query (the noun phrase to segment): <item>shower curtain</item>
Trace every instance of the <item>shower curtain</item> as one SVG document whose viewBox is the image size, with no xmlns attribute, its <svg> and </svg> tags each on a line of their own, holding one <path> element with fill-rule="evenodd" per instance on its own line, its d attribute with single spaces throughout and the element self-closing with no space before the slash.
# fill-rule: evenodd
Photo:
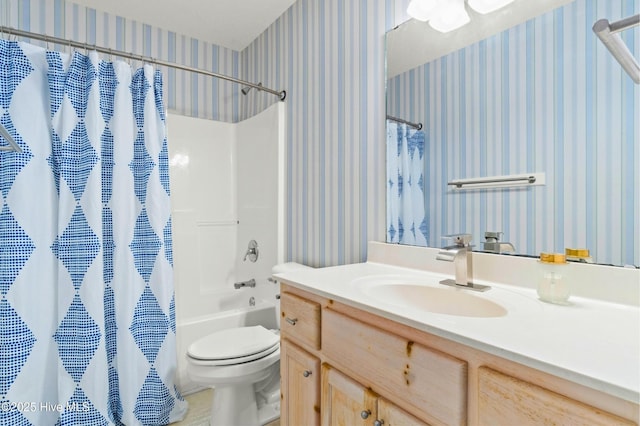
<svg viewBox="0 0 640 426">
<path fill-rule="evenodd" d="M 0 425 L 82 425 L 127 424 L 161 425 L 184 417 L 187 405 L 172 382 L 176 365 L 168 159 L 161 75 L 148 65 L 134 71 L 126 62 L 102 62 L 95 53 L 70 55 L 45 50 L 29 44 L 0 40 L 0 121 L 24 151 L 0 153 L 0 190 L 3 202 L 0 219 Z"/>
<path fill-rule="evenodd" d="M 421 246 L 428 246 L 428 235 L 427 219 L 425 212 L 425 196 L 424 192 L 425 180 L 424 172 L 425 168 L 425 139 L 424 132 L 413 129 L 405 124 L 387 120 L 387 242 Z"/>
</svg>

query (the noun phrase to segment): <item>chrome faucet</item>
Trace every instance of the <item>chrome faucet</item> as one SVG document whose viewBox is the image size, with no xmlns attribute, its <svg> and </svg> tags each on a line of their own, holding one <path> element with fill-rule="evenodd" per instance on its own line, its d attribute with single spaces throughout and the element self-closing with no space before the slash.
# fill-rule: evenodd
<svg viewBox="0 0 640 426">
<path fill-rule="evenodd" d="M 515 253 L 515 248 L 512 243 L 506 242 L 501 242 L 500 238 L 503 233 L 502 232 L 486 231 L 484 235 L 486 241 L 483 242 L 483 250 L 485 251 L 497 253 Z"/>
<path fill-rule="evenodd" d="M 250 280 L 238 282 L 234 283 L 234 287 L 235 289 L 239 289 L 243 287 L 249 287 L 253 288 L 256 286 L 256 282 L 255 279 L 250 279 Z"/>
<path fill-rule="evenodd" d="M 471 243 L 472 236 L 469 234 L 448 235 L 444 238 L 453 239 L 454 245 L 443 247 L 437 254 L 436 259 L 446 261 L 453 262 L 455 271 L 455 280 L 449 279 L 440 281 L 441 284 L 478 291 L 486 291 L 491 287 L 472 283 L 469 279 L 468 274 L 468 269 L 470 258 L 467 253 L 471 252 Z"/>
</svg>

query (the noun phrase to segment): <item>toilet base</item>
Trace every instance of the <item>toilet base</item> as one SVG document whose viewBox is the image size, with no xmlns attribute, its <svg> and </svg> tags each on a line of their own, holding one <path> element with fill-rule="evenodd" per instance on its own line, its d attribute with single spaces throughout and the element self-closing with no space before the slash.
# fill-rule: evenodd
<svg viewBox="0 0 640 426">
<path fill-rule="evenodd" d="M 212 405 L 210 421 L 210 426 L 227 426 L 234 425 L 261 426 L 272 422 L 280 417 L 280 405 L 279 401 L 266 403 L 258 405 L 256 402 L 253 386 L 248 386 L 218 387 L 213 390 Z"/>
<path fill-rule="evenodd" d="M 280 402 L 276 402 L 264 405 L 258 409 L 258 421 L 260 425 L 265 425 L 279 418 L 280 418 Z"/>
<path fill-rule="evenodd" d="M 213 394 L 210 426 L 225 426 L 236 425 L 261 426 L 258 415 L 258 410 L 252 383 L 233 386 L 215 386 Z"/>
</svg>

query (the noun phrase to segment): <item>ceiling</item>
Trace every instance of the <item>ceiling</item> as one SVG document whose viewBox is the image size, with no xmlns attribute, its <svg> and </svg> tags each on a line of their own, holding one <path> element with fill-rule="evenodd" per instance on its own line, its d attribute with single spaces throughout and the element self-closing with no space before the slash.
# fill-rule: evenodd
<svg viewBox="0 0 640 426">
<path fill-rule="evenodd" d="M 235 50 L 240 52 L 251 43 L 293 4 L 297 0 L 134 0 L 69 0 L 74 3 L 146 24 L 171 31 Z"/>
</svg>

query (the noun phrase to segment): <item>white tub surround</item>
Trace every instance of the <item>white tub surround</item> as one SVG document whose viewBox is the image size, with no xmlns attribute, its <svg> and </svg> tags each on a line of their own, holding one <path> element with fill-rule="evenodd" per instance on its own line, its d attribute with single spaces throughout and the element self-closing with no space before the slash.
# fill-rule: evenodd
<svg viewBox="0 0 640 426">
<path fill-rule="evenodd" d="M 184 394 L 198 389 L 186 375 L 186 348 L 194 341 L 208 334 L 227 328 L 248 325 L 262 325 L 268 328 L 276 328 L 275 303 L 278 286 L 270 281 L 272 267 L 283 261 L 283 245 L 284 138 L 284 103 L 278 103 L 259 114 L 239 123 L 226 123 L 169 114 L 168 121 L 172 210 L 176 325 L 178 344 L 178 386 Z M 250 240 L 257 240 L 259 255 L 255 262 L 243 260 Z M 256 280 L 256 286 L 236 289 L 233 283 L 251 280 Z"/>
<path fill-rule="evenodd" d="M 568 306 L 553 305 L 538 300 L 535 288 L 539 271 L 536 259 L 473 253 L 471 278 L 476 282 L 493 286 L 487 293 L 470 292 L 475 296 L 494 301 L 506 308 L 508 312 L 505 316 L 486 318 L 446 315 L 380 301 L 366 292 L 366 284 L 377 281 L 422 283 L 443 287 L 437 282 L 453 276 L 453 264 L 434 260 L 438 249 L 369 243 L 369 262 L 327 268 L 297 270 L 275 275 L 280 279 L 295 287 L 411 327 L 518 363 L 636 404 L 640 402 L 640 318 L 639 300 L 640 270 L 608 267 L 596 265 L 569 265 L 564 278 L 572 281 L 573 292 Z"/>
</svg>

